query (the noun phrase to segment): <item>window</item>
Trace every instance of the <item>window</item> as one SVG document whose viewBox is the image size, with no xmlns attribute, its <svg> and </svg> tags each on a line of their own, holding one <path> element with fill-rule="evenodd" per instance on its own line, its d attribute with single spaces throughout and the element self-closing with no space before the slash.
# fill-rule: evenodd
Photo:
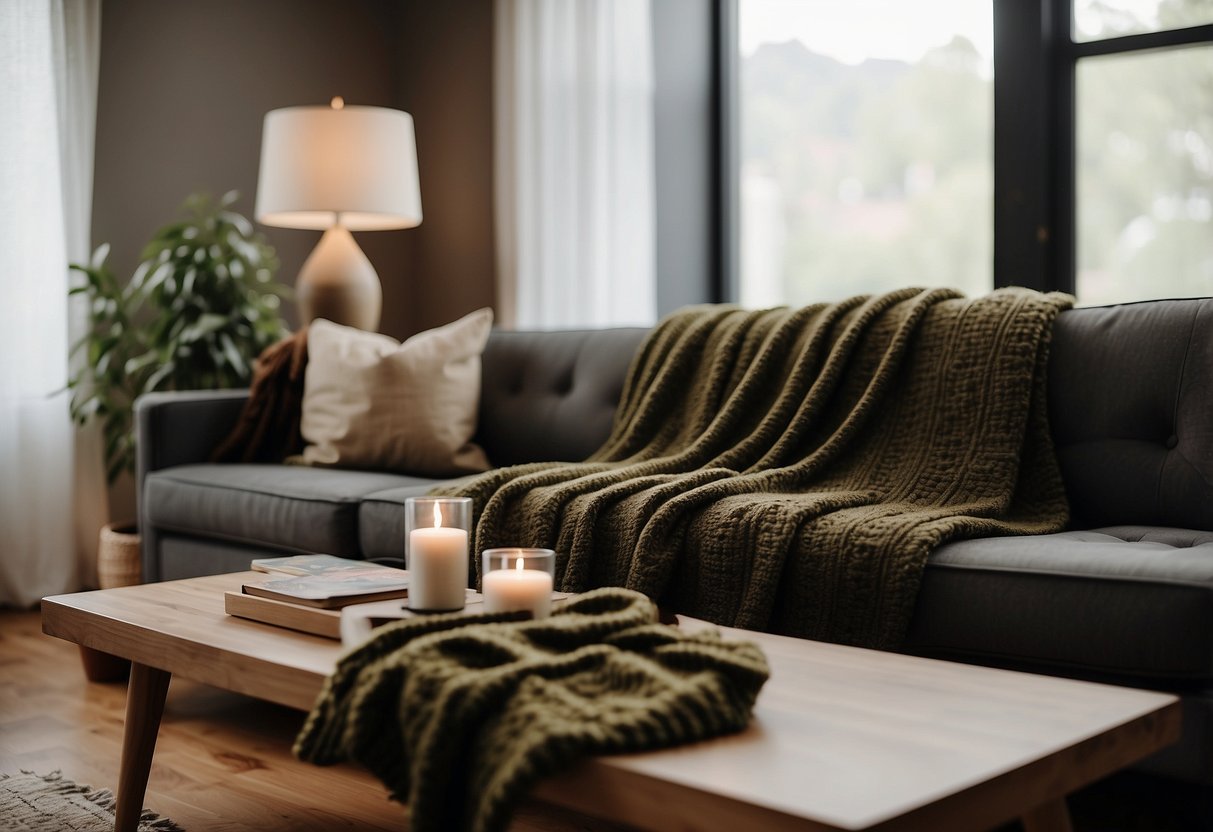
<svg viewBox="0 0 1213 832">
<path fill-rule="evenodd" d="M 740 299 L 744 305 L 798 304 L 894 289 L 913 283 L 952 286 L 979 293 L 992 284 L 992 14 L 990 0 L 930 0 L 924 3 L 894 3 L 865 0 L 740 0 L 738 11 L 740 62 Z"/>
<path fill-rule="evenodd" d="M 734 236 L 722 242 L 725 295 L 748 306 L 813 302 L 914 284 L 949 285 L 974 295 L 1009 283 L 1078 293 L 1080 303 L 1093 304 L 1159 297 L 1213 294 L 1213 3 L 1208 0 L 925 0 L 916 4 L 865 0 L 722 0 L 723 154 L 722 218 Z"/>
<path fill-rule="evenodd" d="M 1186 46 L 1166 49 L 1129 50 L 1076 58 L 1077 295 L 1083 304 L 1113 303 L 1152 297 L 1213 295 L 1213 46 Z M 1115 3 L 1078 0 L 1074 9 L 1075 40 L 1087 41 L 1121 33 L 1167 31 L 1169 27 L 1213 20 L 1213 4 L 1143 1 Z"/>
<path fill-rule="evenodd" d="M 1073 0 L 1072 19 L 1072 38 L 1076 43 L 1132 34 L 1162 31 L 1213 23 L 1213 3 L 1189 0 Z"/>
</svg>

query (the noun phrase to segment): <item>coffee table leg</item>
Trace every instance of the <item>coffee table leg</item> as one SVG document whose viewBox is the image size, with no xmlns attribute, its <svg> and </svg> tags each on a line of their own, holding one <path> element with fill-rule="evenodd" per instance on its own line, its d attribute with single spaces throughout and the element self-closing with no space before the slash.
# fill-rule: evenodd
<svg viewBox="0 0 1213 832">
<path fill-rule="evenodd" d="M 88 681 L 99 683 L 122 681 L 128 679 L 130 668 L 130 661 L 81 645 L 79 650 L 85 675 Z"/>
<path fill-rule="evenodd" d="M 135 832 L 140 817 L 160 722 L 171 676 L 168 672 L 137 663 L 132 663 L 128 689 L 123 746 L 117 800 L 115 832 Z"/>
<path fill-rule="evenodd" d="M 1064 798 L 1059 798 L 1044 804 L 1025 814 L 1022 819 L 1025 832 L 1072 832 L 1072 827 L 1067 805 Z"/>
</svg>

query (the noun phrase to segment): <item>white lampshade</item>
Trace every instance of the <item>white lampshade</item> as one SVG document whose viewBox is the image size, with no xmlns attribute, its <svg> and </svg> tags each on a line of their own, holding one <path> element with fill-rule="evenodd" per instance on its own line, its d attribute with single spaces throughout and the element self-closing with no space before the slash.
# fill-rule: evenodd
<svg viewBox="0 0 1213 832">
<path fill-rule="evenodd" d="M 359 106 L 330 107 L 304 106 L 273 110 L 265 115 L 255 217 L 265 225 L 304 229 L 327 229 L 334 225 L 339 213 L 342 225 L 351 230 L 383 230 L 417 227 L 422 219 L 413 120 L 409 113 L 381 107 Z"/>
</svg>

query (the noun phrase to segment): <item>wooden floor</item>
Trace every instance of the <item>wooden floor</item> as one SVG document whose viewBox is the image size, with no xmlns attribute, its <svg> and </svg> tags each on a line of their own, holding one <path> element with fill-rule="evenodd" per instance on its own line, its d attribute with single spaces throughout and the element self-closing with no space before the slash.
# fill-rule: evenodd
<svg viewBox="0 0 1213 832">
<path fill-rule="evenodd" d="M 384 789 L 371 775 L 352 767 L 319 768 L 296 761 L 290 754 L 291 741 L 303 722 L 303 713 L 175 678 L 170 687 L 145 802 L 148 808 L 170 817 L 191 832 L 374 830 L 407 830 L 404 808 L 388 800 Z M 90 684 L 84 678 L 76 646 L 41 634 L 39 613 L 0 611 L 0 772 L 13 774 L 22 769 L 44 774 L 56 770 L 77 783 L 113 789 L 117 783 L 125 704 L 125 683 Z M 560 832 L 586 828 L 571 817 L 528 809 L 521 813 L 514 828 Z"/>
<path fill-rule="evenodd" d="M 191 832 L 246 832 L 250 830 L 407 830 L 406 814 L 371 776 L 352 767 L 318 768 L 293 760 L 288 749 L 305 715 L 288 709 L 176 679 L 169 691 L 145 805 L 176 820 Z M 0 611 L 0 772 L 14 773 L 21 768 L 43 774 L 57 770 L 78 783 L 113 788 L 117 778 L 125 703 L 125 684 L 92 684 L 85 682 L 75 646 L 41 634 L 38 612 Z M 1120 830 L 1160 832 L 1212 829 L 1207 812 L 1197 812 L 1191 795 L 1175 786 L 1123 774 L 1088 789 L 1070 800 L 1077 832 Z M 514 829 L 560 832 L 587 828 L 574 818 L 527 810 L 520 815 Z"/>
<path fill-rule="evenodd" d="M 290 754 L 291 739 L 300 726 L 304 714 L 180 680 L 172 681 L 146 797 L 147 807 L 169 816 L 189 830 L 400 830 L 408 826 L 402 808 L 386 799 L 385 792 L 370 775 L 348 767 L 321 769 L 295 761 Z M 38 614 L 0 612 L 0 772 L 13 773 L 22 768 L 43 774 L 57 769 L 75 782 L 113 789 L 117 780 L 125 702 L 125 684 L 90 684 L 84 679 L 76 646 L 41 634 Z"/>
</svg>

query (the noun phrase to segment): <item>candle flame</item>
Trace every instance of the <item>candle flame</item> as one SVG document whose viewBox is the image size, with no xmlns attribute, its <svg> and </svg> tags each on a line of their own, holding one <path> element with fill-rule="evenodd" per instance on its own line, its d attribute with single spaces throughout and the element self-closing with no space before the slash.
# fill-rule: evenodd
<svg viewBox="0 0 1213 832">
<path fill-rule="evenodd" d="M 516 559 L 516 571 L 522 571 L 524 567 L 523 560 L 521 556 Z"/>
<path fill-rule="evenodd" d="M 439 503 L 435 502 L 433 505 L 433 513 L 434 527 L 438 528 L 442 526 L 442 518 Z"/>
</svg>

